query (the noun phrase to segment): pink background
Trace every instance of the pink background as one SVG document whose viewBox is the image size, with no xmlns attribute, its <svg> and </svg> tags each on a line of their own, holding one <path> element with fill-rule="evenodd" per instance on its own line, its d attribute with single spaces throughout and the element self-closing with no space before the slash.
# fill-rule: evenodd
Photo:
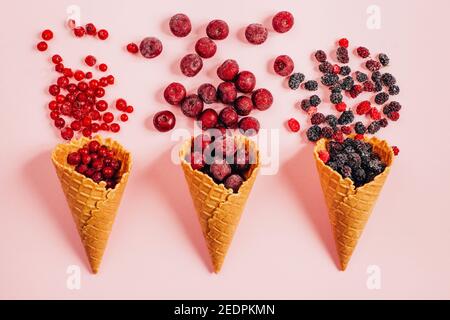
<svg viewBox="0 0 450 320">
<path fill-rule="evenodd" d="M 71 37 L 63 25 L 67 6 L 75 1 L 21 1 L 9 2 L 2 10 L 0 65 L 1 138 L 0 205 L 0 298 L 136 298 L 163 299 L 270 298 L 274 299 L 331 298 L 450 298 L 450 263 L 449 152 L 448 37 L 446 24 L 450 5 L 449 1 L 221 1 L 76 1 L 82 11 L 82 22 L 93 22 L 108 29 L 111 36 L 106 42 Z M 401 151 L 347 271 L 338 272 L 333 240 L 311 152 L 312 147 L 303 136 L 289 133 L 283 125 L 293 115 L 306 125 L 306 117 L 293 105 L 308 94 L 303 91 L 294 92 L 286 89 L 286 83 L 270 70 L 270 63 L 278 54 L 289 54 L 295 61 L 297 69 L 317 78 L 310 55 L 316 49 L 332 50 L 334 41 L 346 35 L 353 45 L 365 45 L 376 52 L 385 51 L 391 56 L 392 68 L 402 89 L 399 99 L 404 107 L 401 120 L 381 132 L 380 136 L 399 146 Z M 258 177 L 222 272 L 218 276 L 210 273 L 209 258 L 181 170 L 169 160 L 170 149 L 175 145 L 168 134 L 159 134 L 151 126 L 153 113 L 167 107 L 160 94 L 167 83 L 180 80 L 191 90 L 205 81 L 219 82 L 214 75 L 216 66 L 226 58 L 237 58 L 242 68 L 255 72 L 259 84 L 272 90 L 276 101 L 272 109 L 258 115 L 263 128 L 280 128 L 280 169 L 277 175 Z M 96 277 L 90 274 L 85 256 L 50 160 L 50 150 L 61 140 L 50 124 L 46 109 L 49 98 L 46 87 L 57 78 L 48 60 L 50 53 L 60 53 L 72 67 L 81 67 L 81 58 L 90 53 L 107 63 L 117 79 L 117 85 L 108 90 L 108 100 L 122 96 L 135 106 L 136 112 L 116 138 L 132 151 L 135 160 L 133 170 L 100 272 Z M 196 39 L 204 34 L 205 25 L 211 18 L 222 18 L 231 25 L 230 38 L 218 43 L 218 55 L 207 61 L 201 74 L 191 80 L 182 76 L 177 68 L 180 57 L 192 49 Z M 292 31 L 283 35 L 271 32 L 267 43 L 258 47 L 243 42 L 242 28 L 253 22 L 269 23 L 271 15 L 282 9 L 291 10 L 297 23 Z M 123 50 L 124 45 L 150 35 L 158 36 L 166 48 L 161 56 L 153 60 L 134 57 Z M 178 12 L 188 13 L 193 23 L 193 32 L 184 40 L 168 34 L 167 19 Z M 82 267 L 81 289 L 73 291 L 66 289 L 66 268 L 73 264 Z M 56 34 L 47 53 L 39 53 L 34 49 L 40 31 L 49 26 Z M 378 265 L 383 273 L 381 290 L 369 290 L 366 286 L 368 265 Z M 368 30 L 366 8 L 373 3 L 380 5 L 382 22 L 381 30 Z M 193 128 L 192 123 L 175 110 L 178 120 L 177 128 Z"/>
</svg>

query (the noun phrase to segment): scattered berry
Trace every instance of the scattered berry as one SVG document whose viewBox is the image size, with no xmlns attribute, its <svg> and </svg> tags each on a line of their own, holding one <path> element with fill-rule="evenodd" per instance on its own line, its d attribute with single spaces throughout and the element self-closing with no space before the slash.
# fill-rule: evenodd
<svg viewBox="0 0 450 320">
<path fill-rule="evenodd" d="M 43 40 L 48 41 L 52 39 L 53 37 L 53 32 L 51 30 L 47 29 L 42 32 L 41 36 Z"/>
<path fill-rule="evenodd" d="M 345 64 L 349 63 L 349 56 L 347 48 L 343 47 L 339 47 L 336 52 L 337 60 L 341 63 Z"/>
<path fill-rule="evenodd" d="M 189 77 L 193 77 L 199 73 L 203 66 L 203 62 L 200 56 L 196 54 L 189 54 L 185 56 L 184 56 L 180 62 L 180 67 L 181 71 L 185 76 Z"/>
<path fill-rule="evenodd" d="M 89 55 L 85 57 L 85 60 L 84 60 L 87 65 L 91 67 L 95 65 L 97 61 L 95 57 L 91 55 Z"/>
<path fill-rule="evenodd" d="M 343 95 L 342 94 L 337 92 L 333 92 L 330 96 L 330 102 L 334 104 L 336 104 L 341 103 L 343 99 Z"/>
<path fill-rule="evenodd" d="M 296 119 L 292 118 L 290 119 L 289 119 L 287 123 L 288 123 L 288 126 L 292 132 L 298 132 L 300 129 L 300 124 Z"/>
<path fill-rule="evenodd" d="M 315 53 L 315 57 L 318 62 L 322 63 L 326 62 L 327 58 L 327 57 L 326 53 L 322 50 L 317 50 Z"/>
<path fill-rule="evenodd" d="M 305 78 L 304 74 L 300 73 L 293 73 L 289 78 L 288 84 L 291 89 L 294 90 L 298 89 L 301 83 L 303 82 Z"/>
<path fill-rule="evenodd" d="M 248 136 L 252 136 L 258 134 L 260 127 L 259 121 L 255 118 L 250 116 L 246 117 L 245 117 L 240 120 L 238 125 L 240 130 L 244 135 Z"/>
<path fill-rule="evenodd" d="M 139 48 L 137 44 L 133 43 L 129 43 L 126 48 L 129 53 L 135 54 L 139 52 Z"/>
<path fill-rule="evenodd" d="M 85 35 L 85 31 L 84 27 L 80 26 L 73 29 L 73 31 L 75 36 L 78 37 L 83 37 Z"/>
<path fill-rule="evenodd" d="M 37 49 L 42 52 L 47 50 L 48 48 L 48 44 L 44 41 L 42 41 L 37 44 Z"/>
<path fill-rule="evenodd" d="M 248 25 L 245 31 L 245 36 L 249 43 L 257 45 L 259 45 L 263 43 L 267 40 L 268 33 L 267 29 L 261 24 L 256 23 Z"/>
<path fill-rule="evenodd" d="M 309 99 L 310 105 L 316 107 L 320 105 L 321 101 L 320 97 L 317 95 L 312 95 Z"/>
<path fill-rule="evenodd" d="M 394 121 L 397 121 L 400 117 L 400 116 L 399 112 L 393 111 L 391 112 L 386 116 L 391 120 Z"/>
<path fill-rule="evenodd" d="M 95 36 L 97 34 L 97 30 L 94 24 L 92 23 L 88 23 L 87 25 L 86 23 L 85 30 L 86 28 L 86 32 L 88 35 Z"/>
<path fill-rule="evenodd" d="M 294 23 L 294 19 L 293 15 L 289 12 L 285 11 L 280 11 L 282 12 L 278 12 L 273 18 L 272 21 L 272 25 L 275 31 L 279 33 L 283 33 L 287 32 L 293 27 Z"/>
<path fill-rule="evenodd" d="M 242 116 L 246 116 L 250 114 L 253 109 L 254 106 L 253 105 L 252 99 L 246 96 L 241 96 L 237 98 L 234 103 L 234 107 L 238 115 Z"/>
<path fill-rule="evenodd" d="M 218 77 L 224 81 L 233 81 L 238 73 L 239 73 L 239 67 L 236 61 L 232 59 L 227 59 L 229 60 L 226 60 L 218 67 L 217 72 Z"/>
<path fill-rule="evenodd" d="M 322 124 L 325 120 L 325 118 L 324 114 L 318 112 L 314 114 L 313 114 L 311 118 L 311 124 L 316 125 Z"/>
<path fill-rule="evenodd" d="M 318 85 L 317 81 L 313 80 L 310 80 L 304 83 L 304 88 L 309 91 L 316 91 L 318 89 Z"/>
<path fill-rule="evenodd" d="M 342 113 L 338 119 L 338 124 L 341 125 L 347 125 L 353 122 L 354 118 L 354 115 L 352 111 L 350 110 L 342 112 Z"/>
<path fill-rule="evenodd" d="M 163 46 L 160 40 L 154 37 L 145 37 L 141 42 L 139 48 L 140 52 L 142 56 L 149 59 L 154 58 L 160 55 L 163 49 Z M 100 36 L 100 31 L 99 34 Z"/>
<path fill-rule="evenodd" d="M 378 105 L 382 105 L 383 104 L 389 100 L 389 96 L 388 94 L 384 92 L 379 92 L 375 97 L 375 101 Z"/>
<path fill-rule="evenodd" d="M 186 96 L 186 91 L 185 87 L 181 84 L 176 82 L 172 82 L 174 83 L 169 84 L 164 91 L 164 97 L 167 102 L 172 105 L 180 105 L 180 104 Z"/>
<path fill-rule="evenodd" d="M 199 119 L 202 129 L 205 130 L 215 128 L 218 122 L 219 117 L 216 111 L 212 109 L 209 108 L 204 110 L 199 117 Z"/>
<path fill-rule="evenodd" d="M 106 40 L 109 36 L 109 34 L 107 30 L 103 29 L 102 29 L 100 30 L 99 30 L 97 35 L 100 40 Z"/>
<path fill-rule="evenodd" d="M 367 130 L 370 134 L 374 134 L 380 130 L 380 126 L 378 122 L 379 121 L 373 121 L 367 128 Z"/>
<path fill-rule="evenodd" d="M 390 61 L 389 57 L 385 54 L 384 53 L 380 53 L 378 56 L 378 59 L 383 66 L 387 66 L 388 65 Z"/>
<path fill-rule="evenodd" d="M 229 29 L 228 25 L 225 21 L 221 20 L 213 20 L 207 25 L 206 32 L 208 37 L 214 40 L 221 40 L 226 39 L 229 33 Z"/>
<path fill-rule="evenodd" d="M 195 46 L 195 50 L 199 56 L 206 59 L 214 56 L 217 50 L 217 46 L 216 46 L 215 42 L 208 37 L 204 37 L 202 38 L 201 38 L 197 41 Z"/>
<path fill-rule="evenodd" d="M 348 48 L 349 44 L 349 41 L 345 38 L 341 38 L 343 39 L 340 39 L 338 43 L 340 47 Z"/>
<path fill-rule="evenodd" d="M 367 129 L 363 123 L 359 121 L 355 123 L 354 129 L 357 134 L 362 134 L 366 133 Z"/>
<path fill-rule="evenodd" d="M 197 91 L 198 96 L 202 99 L 204 103 L 209 104 L 211 104 L 217 102 L 217 90 L 212 84 L 206 83 L 200 86 Z"/>
<path fill-rule="evenodd" d="M 275 59 L 273 68 L 274 68 L 275 73 L 276 73 L 281 76 L 287 76 L 289 75 L 293 72 L 294 68 L 294 63 L 293 61 L 289 56 L 285 55 L 280 55 Z"/>
<path fill-rule="evenodd" d="M 341 102 L 335 105 L 336 110 L 340 112 L 344 112 L 347 108 L 347 105 L 343 102 Z"/>
<path fill-rule="evenodd" d="M 181 105 L 181 109 L 184 115 L 188 116 L 186 117 L 196 118 L 203 110 L 204 105 L 203 102 L 198 95 L 194 94 L 193 94 L 186 96 L 186 98 L 182 101 Z"/>
<path fill-rule="evenodd" d="M 372 72 L 379 71 L 381 67 L 381 63 L 377 61 L 373 60 L 368 60 L 366 63 L 366 68 Z"/>
<path fill-rule="evenodd" d="M 249 93 L 253 91 L 256 85 L 256 78 L 252 72 L 248 71 L 241 71 L 241 72 L 237 74 L 235 81 L 236 88 L 241 92 L 245 93 Z"/>
<path fill-rule="evenodd" d="M 217 91 L 217 96 L 222 103 L 227 104 L 233 104 L 237 96 L 237 91 L 235 86 L 233 82 L 223 82 L 218 86 Z"/>
<path fill-rule="evenodd" d="M 270 91 L 266 90 L 268 89 L 261 88 L 253 92 L 252 96 L 252 100 L 254 105 L 256 109 L 263 111 L 266 110 L 272 106 L 273 102 L 273 97 Z"/>
<path fill-rule="evenodd" d="M 330 63 L 326 61 L 323 61 L 319 66 L 319 71 L 323 73 L 333 73 L 333 65 Z"/>
<path fill-rule="evenodd" d="M 351 68 L 349 66 L 343 65 L 345 66 L 341 66 L 339 74 L 343 76 L 348 76 L 351 72 Z"/>
<path fill-rule="evenodd" d="M 370 111 L 371 107 L 371 102 L 366 100 L 359 103 L 356 109 L 356 113 L 359 115 L 364 115 L 366 114 Z"/>
<path fill-rule="evenodd" d="M 397 156 L 398 155 L 400 151 L 398 147 L 396 146 L 392 146 L 392 149 L 395 156 Z"/>
<path fill-rule="evenodd" d="M 236 128 L 238 123 L 239 117 L 236 111 L 232 106 L 228 106 L 221 110 L 219 114 L 219 119 L 222 124 L 227 128 Z"/>
<path fill-rule="evenodd" d="M 309 128 L 308 129 L 306 134 L 309 141 L 314 142 L 318 141 L 321 137 L 321 133 L 322 131 L 319 125 L 314 125 Z"/>
<path fill-rule="evenodd" d="M 370 53 L 368 49 L 364 47 L 363 48 L 362 46 L 357 48 L 357 54 L 362 58 L 366 58 L 370 56 Z"/>
<path fill-rule="evenodd" d="M 184 14 L 180 13 L 173 16 L 172 16 L 169 22 L 169 27 L 172 33 L 177 37 L 185 37 L 191 32 L 192 28 L 191 22 L 188 16 Z"/>
<path fill-rule="evenodd" d="M 166 111 L 162 111 L 155 114 L 153 119 L 153 123 L 156 129 L 161 132 L 165 132 L 169 131 L 174 128 L 175 124 L 176 124 L 176 120 L 175 116 L 171 111 L 165 110 Z"/>
</svg>

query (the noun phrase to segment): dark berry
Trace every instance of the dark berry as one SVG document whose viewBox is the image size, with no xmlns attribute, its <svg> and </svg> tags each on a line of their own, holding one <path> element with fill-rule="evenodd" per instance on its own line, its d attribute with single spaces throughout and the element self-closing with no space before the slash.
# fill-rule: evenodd
<svg viewBox="0 0 450 320">
<path fill-rule="evenodd" d="M 391 112 L 387 115 L 389 119 L 393 121 L 397 121 L 400 117 L 400 116 L 399 112 L 393 111 Z"/>
<path fill-rule="evenodd" d="M 388 73 L 383 73 L 381 77 L 381 81 L 383 84 L 384 85 L 388 87 L 396 84 L 396 80 L 394 76 L 392 74 Z"/>
<path fill-rule="evenodd" d="M 367 92 L 374 92 L 375 90 L 375 85 L 372 81 L 368 80 L 363 83 L 363 90 Z"/>
<path fill-rule="evenodd" d="M 338 120 L 336 116 L 332 115 L 328 115 L 325 117 L 325 121 L 330 127 L 335 128 L 337 126 L 338 122 Z"/>
<path fill-rule="evenodd" d="M 310 101 L 310 105 L 316 107 L 319 105 L 320 105 L 321 101 L 320 97 L 317 95 L 312 95 L 309 100 Z"/>
<path fill-rule="evenodd" d="M 398 95 L 400 93 L 400 89 L 399 86 L 395 85 L 391 85 L 393 86 L 390 86 L 388 91 L 389 93 L 389 95 Z"/>
<path fill-rule="evenodd" d="M 375 82 L 376 81 L 380 81 L 381 79 L 382 74 L 381 73 L 380 71 L 375 71 L 373 72 L 372 72 L 371 76 L 371 80 Z"/>
<path fill-rule="evenodd" d="M 378 56 L 378 59 L 383 66 L 387 66 L 388 65 L 390 61 L 389 57 L 385 54 L 384 53 L 380 53 Z"/>
<path fill-rule="evenodd" d="M 309 141 L 314 142 L 318 141 L 321 137 L 322 130 L 320 126 L 316 125 L 313 125 L 308 129 L 306 134 Z"/>
<path fill-rule="evenodd" d="M 375 101 L 378 105 L 382 105 L 383 104 L 389 100 L 389 96 L 388 94 L 384 92 L 379 92 L 375 97 Z"/>
<path fill-rule="evenodd" d="M 326 126 L 321 129 L 321 136 L 327 139 L 331 139 L 334 133 L 334 130 L 330 127 Z"/>
<path fill-rule="evenodd" d="M 352 123 L 354 119 L 354 115 L 352 111 L 348 110 L 343 112 L 338 119 L 338 124 L 341 125 L 346 125 Z"/>
<path fill-rule="evenodd" d="M 388 114 L 392 112 L 399 112 L 401 110 L 401 106 L 400 103 L 396 102 L 397 101 L 393 101 L 383 107 L 383 113 L 387 115 Z"/>
<path fill-rule="evenodd" d="M 370 56 L 370 53 L 368 49 L 364 47 L 363 48 L 362 46 L 357 48 L 357 53 L 360 57 L 365 58 L 366 58 Z"/>
<path fill-rule="evenodd" d="M 379 92 L 383 90 L 381 80 L 378 80 L 374 82 L 374 92 Z"/>
<path fill-rule="evenodd" d="M 378 61 L 372 60 L 368 60 L 366 63 L 366 68 L 371 71 L 374 72 L 380 70 L 381 66 L 381 65 Z"/>
<path fill-rule="evenodd" d="M 288 84 L 291 89 L 294 90 L 298 89 L 301 83 L 303 82 L 305 78 L 304 74 L 300 73 L 293 73 L 289 78 Z"/>
<path fill-rule="evenodd" d="M 340 63 L 347 64 L 349 61 L 349 56 L 347 48 L 343 47 L 339 47 L 336 52 L 337 59 Z"/>
<path fill-rule="evenodd" d="M 252 111 L 253 107 L 253 104 L 252 99 L 246 96 L 240 96 L 235 100 L 234 105 L 235 108 L 237 113 L 242 116 L 247 116 Z"/>
<path fill-rule="evenodd" d="M 216 46 L 215 42 L 208 37 L 203 37 L 196 41 L 195 50 L 198 55 L 203 58 L 206 59 L 210 58 L 214 56 L 217 50 L 217 46 Z"/>
<path fill-rule="evenodd" d="M 317 81 L 313 80 L 310 80 L 304 83 L 304 88 L 309 91 L 316 91 L 318 89 L 318 85 Z"/>
<path fill-rule="evenodd" d="M 155 114 L 153 119 L 153 123 L 156 129 L 161 132 L 165 132 L 169 131 L 175 127 L 176 121 L 175 115 L 170 111 L 166 110 L 167 111 L 162 111 Z"/>
<path fill-rule="evenodd" d="M 332 86 L 338 82 L 339 80 L 339 76 L 333 73 L 327 73 L 321 77 L 321 81 L 323 85 L 328 86 Z"/>
<path fill-rule="evenodd" d="M 307 111 L 308 111 L 311 106 L 311 104 L 309 99 L 303 99 L 300 104 L 302 110 L 306 112 Z"/>
<path fill-rule="evenodd" d="M 384 128 L 388 126 L 388 120 L 385 118 L 381 119 L 378 121 L 378 122 L 380 126 L 380 127 Z"/>
<path fill-rule="evenodd" d="M 325 52 L 322 50 L 317 50 L 315 54 L 315 57 L 318 62 L 322 63 L 326 61 L 327 60 L 327 56 Z"/>
<path fill-rule="evenodd" d="M 256 118 L 248 116 L 250 117 L 245 117 L 240 120 L 238 125 L 240 130 L 244 135 L 251 136 L 259 133 L 260 126 L 259 122 Z"/>
<path fill-rule="evenodd" d="M 374 134 L 380 130 L 380 123 L 379 125 L 378 121 L 376 121 L 372 122 L 367 128 L 367 130 L 370 134 Z"/>
<path fill-rule="evenodd" d="M 325 115 L 319 112 L 318 112 L 314 114 L 313 114 L 311 118 L 311 124 L 316 125 L 322 124 L 325 120 Z"/>
<path fill-rule="evenodd" d="M 363 123 L 359 121 L 355 123 L 354 129 L 357 134 L 363 134 L 365 133 L 367 129 Z"/>
<path fill-rule="evenodd" d="M 350 91 L 350 95 L 352 98 L 356 98 L 357 96 L 363 92 L 363 87 L 360 85 L 353 85 L 353 86 Z"/>
<path fill-rule="evenodd" d="M 338 103 L 342 102 L 343 98 L 343 95 L 340 93 L 332 93 L 330 96 L 330 102 L 334 104 L 338 104 Z"/>
<path fill-rule="evenodd" d="M 239 118 L 237 113 L 235 109 L 233 107 L 229 106 L 221 110 L 219 114 L 219 119 L 223 125 L 227 128 L 236 128 L 238 123 Z"/>
<path fill-rule="evenodd" d="M 228 189 L 232 189 L 234 193 L 238 193 L 239 189 L 241 186 L 244 180 L 243 179 L 240 175 L 236 174 L 231 174 L 225 181 L 224 186 Z"/>
<path fill-rule="evenodd" d="M 186 98 L 182 101 L 181 105 L 181 109 L 184 115 L 188 117 L 196 118 L 203 110 L 203 106 L 204 106 L 203 102 L 198 95 L 194 94 L 193 94 L 186 96 Z"/>
<path fill-rule="evenodd" d="M 356 71 L 356 80 L 361 83 L 362 83 L 368 80 L 368 78 L 367 74 L 364 73 L 359 71 Z"/>
<path fill-rule="evenodd" d="M 348 76 L 344 78 L 341 83 L 340 86 L 342 89 L 342 90 L 349 91 L 353 88 L 354 84 L 354 81 L 352 77 L 350 76 Z"/>
<path fill-rule="evenodd" d="M 333 73 L 333 65 L 330 63 L 326 61 L 319 65 L 319 71 L 323 73 Z"/>
<path fill-rule="evenodd" d="M 348 76 L 351 72 L 351 68 L 348 66 L 341 66 L 339 74 L 342 76 Z"/>
</svg>

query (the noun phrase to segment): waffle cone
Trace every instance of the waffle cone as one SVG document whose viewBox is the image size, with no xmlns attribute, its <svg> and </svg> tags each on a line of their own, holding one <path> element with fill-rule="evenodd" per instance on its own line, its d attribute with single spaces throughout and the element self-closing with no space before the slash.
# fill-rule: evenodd
<svg viewBox="0 0 450 320">
<path fill-rule="evenodd" d="M 374 137 L 364 140 L 372 144 L 374 152 L 378 154 L 382 160 L 387 166 L 383 172 L 372 181 L 356 189 L 353 183 L 349 178 L 343 179 L 341 175 L 325 164 L 318 156 L 318 151 L 326 149 L 327 139 L 322 139 L 318 141 L 314 150 L 314 154 L 322 188 L 328 209 L 330 222 L 332 226 L 341 269 L 345 270 L 348 264 L 352 254 L 362 233 L 391 168 L 394 156 L 392 149 L 385 141 Z"/>
<path fill-rule="evenodd" d="M 220 271 L 238 225 L 248 197 L 255 181 L 260 165 L 259 152 L 254 142 L 243 136 L 236 136 L 237 142 L 241 147 L 244 143 L 248 149 L 255 150 L 256 158 L 256 163 L 252 165 L 250 169 L 247 173 L 247 180 L 245 180 L 237 193 L 233 193 L 232 189 L 226 189 L 223 184 L 218 184 L 210 177 L 206 174 L 197 170 L 193 170 L 191 166 L 185 159 L 191 149 L 192 140 L 188 139 L 182 146 L 180 150 L 180 154 L 181 163 L 190 192 L 207 245 L 215 274 Z"/>
<path fill-rule="evenodd" d="M 131 155 L 119 143 L 109 139 L 104 140 L 100 137 L 95 137 L 94 139 L 116 151 L 116 157 L 122 161 L 121 175 L 121 179 L 114 189 L 106 189 L 106 182 L 96 183 L 91 179 L 84 176 L 75 171 L 75 167 L 67 163 L 66 159 L 68 154 L 76 151 L 92 140 L 85 138 L 74 140 L 65 144 L 60 144 L 53 150 L 52 157 L 52 161 L 54 165 L 64 193 L 89 261 L 93 273 L 97 273 L 99 269 L 116 214 L 127 182 L 131 167 Z"/>
</svg>

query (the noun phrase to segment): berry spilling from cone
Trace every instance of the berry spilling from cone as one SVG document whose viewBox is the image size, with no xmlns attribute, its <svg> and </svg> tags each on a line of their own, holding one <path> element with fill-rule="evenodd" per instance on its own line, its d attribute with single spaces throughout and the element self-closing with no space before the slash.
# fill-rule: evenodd
<svg viewBox="0 0 450 320">
<path fill-rule="evenodd" d="M 321 150 L 319 153 L 319 158 L 328 166 L 339 173 L 344 179 L 347 178 L 351 179 L 356 187 L 360 187 L 374 180 L 375 177 L 382 173 L 385 169 L 386 165 L 374 151 L 371 144 L 358 139 L 346 138 L 343 142 L 339 142 L 331 140 L 327 144 L 327 150 Z"/>
<path fill-rule="evenodd" d="M 190 153 L 187 154 L 185 160 L 191 165 L 192 169 L 201 171 L 211 177 L 217 184 L 222 184 L 228 189 L 232 189 L 234 193 L 238 192 L 241 186 L 248 176 L 248 172 L 251 168 L 251 165 L 256 163 L 256 154 L 248 146 L 240 145 L 236 142 L 235 138 L 231 135 L 223 134 L 218 130 L 210 130 L 192 139 L 191 148 Z"/>
<path fill-rule="evenodd" d="M 75 171 L 81 174 L 97 183 L 104 181 L 107 189 L 113 189 L 120 180 L 120 171 L 122 163 L 115 155 L 115 151 L 105 145 L 101 145 L 98 141 L 92 140 L 77 151 L 68 154 L 67 159 L 68 164 L 75 167 Z"/>
</svg>

